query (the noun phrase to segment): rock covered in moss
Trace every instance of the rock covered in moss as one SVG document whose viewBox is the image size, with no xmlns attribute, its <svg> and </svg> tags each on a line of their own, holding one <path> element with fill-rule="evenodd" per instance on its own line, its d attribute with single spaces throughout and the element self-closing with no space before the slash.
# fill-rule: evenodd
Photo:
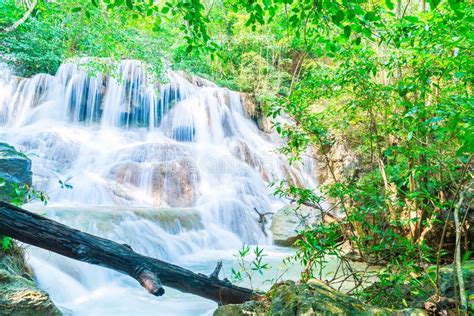
<svg viewBox="0 0 474 316">
<path fill-rule="evenodd" d="M 256 301 L 251 301 L 241 304 L 232 304 L 220 306 L 214 313 L 213 316 L 242 316 L 246 315 L 259 316 L 267 315 L 267 311 L 268 307 L 264 303 Z"/>
<path fill-rule="evenodd" d="M 0 179 L 4 179 L 5 183 L 3 187 L 0 187 L 0 200 L 9 200 L 13 192 L 15 185 L 21 186 L 26 185 L 31 186 L 32 182 L 31 161 L 27 156 L 15 150 L 15 148 L 5 143 L 0 143 Z"/>
<path fill-rule="evenodd" d="M 31 315 L 40 316 L 52 316 L 61 315 L 61 313 L 51 301 L 47 293 L 37 288 L 33 279 L 31 271 L 25 263 L 23 250 L 14 244 L 6 253 L 0 250 L 0 315 L 31 316 Z"/>
<path fill-rule="evenodd" d="M 252 315 L 252 316 L 275 315 L 287 316 L 332 315 L 397 315 L 424 316 L 428 314 L 424 311 L 419 309 L 408 309 L 397 311 L 385 308 L 374 307 L 366 304 L 341 292 L 339 292 L 329 287 L 322 282 L 317 280 L 311 280 L 307 283 L 299 284 L 292 281 L 287 281 L 275 285 L 269 292 L 270 302 L 266 303 L 258 302 L 253 301 L 238 305 L 228 305 L 219 307 L 215 312 L 213 316 L 224 316 L 222 315 L 237 316 Z"/>
</svg>

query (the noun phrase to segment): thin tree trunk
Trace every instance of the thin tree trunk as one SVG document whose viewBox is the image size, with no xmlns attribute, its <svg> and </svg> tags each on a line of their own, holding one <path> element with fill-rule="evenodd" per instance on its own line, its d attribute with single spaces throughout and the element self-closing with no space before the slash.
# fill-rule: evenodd
<svg viewBox="0 0 474 316">
<path fill-rule="evenodd" d="M 461 238 L 461 228 L 459 218 L 459 211 L 462 205 L 464 198 L 464 192 L 461 192 L 459 201 L 454 210 L 454 216 L 456 237 L 455 252 L 455 262 L 456 266 L 455 268 L 459 286 L 460 307 L 463 311 L 467 309 L 467 303 L 466 294 L 463 276 L 462 269 L 461 252 L 460 248 Z"/>
<path fill-rule="evenodd" d="M 3 32 L 9 32 L 13 31 L 26 21 L 33 11 L 37 4 L 37 0 L 33 0 L 33 1 L 30 6 L 21 19 L 20 19 L 10 26 L 2 29 L 0 29 Z"/>
</svg>

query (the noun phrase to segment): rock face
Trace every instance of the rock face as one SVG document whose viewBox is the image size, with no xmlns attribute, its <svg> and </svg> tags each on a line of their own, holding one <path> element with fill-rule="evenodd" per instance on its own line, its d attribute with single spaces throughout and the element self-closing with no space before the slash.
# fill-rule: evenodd
<svg viewBox="0 0 474 316">
<path fill-rule="evenodd" d="M 280 315 L 284 316 L 301 315 L 382 315 L 429 315 L 422 310 L 409 309 L 400 311 L 374 307 L 363 303 L 360 301 L 330 288 L 320 281 L 316 280 L 311 280 L 305 284 L 298 284 L 292 281 L 287 281 L 273 286 L 269 293 L 271 303 L 249 302 L 239 305 L 227 305 L 219 307 L 215 312 L 213 316 L 233 316 L 250 315 L 254 316 L 267 315 Z"/>
<path fill-rule="evenodd" d="M 317 174 L 319 179 L 320 185 L 325 185 L 335 183 L 330 169 L 332 169 L 337 180 L 346 179 L 353 179 L 357 177 L 360 171 L 360 164 L 359 160 L 353 151 L 344 139 L 340 136 L 335 136 L 333 144 L 331 147 L 325 149 L 325 153 L 319 151 L 316 154 L 316 158 L 318 162 L 318 167 Z M 327 156 L 329 161 L 325 160 Z"/>
<path fill-rule="evenodd" d="M 299 236 L 298 232 L 306 226 L 320 223 L 321 219 L 321 215 L 319 211 L 305 206 L 302 206 L 298 209 L 293 206 L 286 206 L 275 213 L 272 220 L 271 229 L 274 243 L 281 246 L 292 246 Z"/>
<path fill-rule="evenodd" d="M 45 315 L 61 315 L 61 313 L 51 301 L 47 293 L 36 288 L 31 271 L 27 266 L 24 259 L 24 253 L 22 249 L 14 245 L 5 253 L 0 250 L 0 315 L 4 315 L 27 316 L 36 315 L 40 316 Z"/>
<path fill-rule="evenodd" d="M 143 194 L 145 191 L 146 198 L 156 206 L 175 207 L 190 207 L 194 204 L 199 195 L 199 191 L 200 175 L 199 170 L 192 158 L 192 152 L 185 146 L 173 144 L 153 144 L 149 145 L 140 145 L 122 153 L 117 159 L 127 161 L 119 163 L 110 169 L 108 179 L 112 180 L 115 186 L 111 189 L 116 195 L 133 200 L 132 193 Z"/>
<path fill-rule="evenodd" d="M 246 142 L 240 139 L 234 139 L 230 145 L 233 156 L 246 163 L 254 169 L 258 171 L 264 181 L 270 181 L 269 172 L 265 167 L 264 164 L 258 156 L 253 153 Z"/>
<path fill-rule="evenodd" d="M 272 133 L 272 124 L 270 118 L 266 117 L 262 109 L 251 95 L 246 93 L 241 93 L 244 112 L 246 116 L 252 119 L 257 125 L 260 130 L 266 133 Z"/>
<path fill-rule="evenodd" d="M 317 162 L 316 167 L 317 165 L 316 173 L 319 184 L 321 187 L 333 184 L 337 181 L 346 180 L 354 180 L 358 178 L 360 173 L 362 172 L 361 167 L 360 159 L 352 149 L 350 143 L 343 137 L 339 135 L 335 135 L 332 139 L 332 145 L 316 151 L 314 156 Z M 332 206 L 336 205 L 336 201 L 331 198 L 327 198 L 327 200 Z M 340 208 L 336 207 L 333 209 L 337 210 Z"/>
<path fill-rule="evenodd" d="M 118 165 L 111 170 L 109 178 L 121 184 L 126 186 L 125 190 L 129 188 L 137 190 L 145 189 L 148 195 L 152 197 L 154 205 L 166 205 L 172 207 L 187 207 L 192 206 L 197 198 L 198 192 L 198 186 L 200 178 L 199 172 L 193 161 L 190 159 L 183 158 L 161 163 L 154 163 L 149 166 L 142 166 L 137 163 L 126 163 Z"/>
<path fill-rule="evenodd" d="M 31 160 L 23 154 L 15 150 L 15 148 L 5 143 L 0 143 L 0 178 L 5 180 L 5 185 L 0 188 L 0 200 L 9 200 L 13 192 L 15 185 L 21 186 L 26 185 L 32 186 Z"/>
</svg>

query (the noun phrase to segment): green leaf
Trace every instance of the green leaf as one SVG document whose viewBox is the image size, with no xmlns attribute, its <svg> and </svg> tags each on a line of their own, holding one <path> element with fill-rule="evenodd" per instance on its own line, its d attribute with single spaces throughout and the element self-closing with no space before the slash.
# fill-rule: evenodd
<svg viewBox="0 0 474 316">
<path fill-rule="evenodd" d="M 10 237 L 2 237 L 1 244 L 2 244 L 2 248 L 4 251 L 8 250 L 11 246 L 12 242 L 12 238 Z"/>
<path fill-rule="evenodd" d="M 345 27 L 344 25 L 344 36 L 347 38 L 349 38 L 351 33 L 351 27 L 350 25 L 346 25 Z"/>
<path fill-rule="evenodd" d="M 428 0 L 428 1 L 430 5 L 430 10 L 433 10 L 439 5 L 440 1 L 441 0 Z"/>
<path fill-rule="evenodd" d="M 335 24 L 338 25 L 344 20 L 344 16 L 345 16 L 343 11 L 342 10 L 338 10 L 336 14 L 334 15 L 333 15 L 332 19 Z"/>
<path fill-rule="evenodd" d="M 413 16 L 405 16 L 404 19 L 410 22 L 415 23 L 419 22 L 419 19 L 417 17 Z"/>
<path fill-rule="evenodd" d="M 395 9 L 394 8 L 394 5 L 392 1 L 390 0 L 385 0 L 385 3 L 387 7 L 391 10 Z"/>
<path fill-rule="evenodd" d="M 132 10 L 133 8 L 133 4 L 132 0 L 126 0 L 126 4 L 129 9 Z"/>
<path fill-rule="evenodd" d="M 170 7 L 166 6 L 162 8 L 161 11 L 163 14 L 167 14 L 169 12 L 169 8 Z"/>
<path fill-rule="evenodd" d="M 374 12 L 372 11 L 368 12 L 367 12 L 364 17 L 364 19 L 368 21 L 372 21 L 376 20 L 376 16 Z"/>
<path fill-rule="evenodd" d="M 82 10 L 82 8 L 80 7 L 74 7 L 76 8 L 72 8 L 71 11 L 74 12 L 78 12 Z"/>
</svg>

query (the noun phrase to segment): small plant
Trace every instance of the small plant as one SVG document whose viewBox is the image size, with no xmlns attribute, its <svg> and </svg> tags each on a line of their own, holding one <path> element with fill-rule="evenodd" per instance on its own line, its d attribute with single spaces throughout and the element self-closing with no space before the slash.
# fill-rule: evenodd
<svg viewBox="0 0 474 316">
<path fill-rule="evenodd" d="M 252 254 L 250 245 L 244 245 L 241 250 L 239 250 L 237 255 L 235 255 L 239 268 L 237 269 L 231 268 L 232 278 L 233 281 L 239 283 L 247 279 L 248 279 L 251 288 L 254 289 L 253 283 L 254 277 L 256 273 L 263 275 L 265 270 L 267 270 L 271 268 L 269 264 L 264 262 L 263 260 L 266 255 L 263 253 L 264 249 L 256 246 L 253 251 L 253 258 L 251 258 Z"/>
<path fill-rule="evenodd" d="M 21 186 L 16 183 L 12 183 L 9 188 L 10 193 L 9 202 L 14 205 L 19 206 L 37 199 L 41 201 L 45 206 L 48 201 L 47 195 L 42 192 L 33 189 L 27 184 Z M 13 240 L 11 237 L 5 236 L 0 236 L 0 241 L 2 250 L 5 251 L 9 250 L 11 248 Z M 6 180 L 0 177 L 0 188 L 5 188 L 7 185 Z"/>
</svg>

